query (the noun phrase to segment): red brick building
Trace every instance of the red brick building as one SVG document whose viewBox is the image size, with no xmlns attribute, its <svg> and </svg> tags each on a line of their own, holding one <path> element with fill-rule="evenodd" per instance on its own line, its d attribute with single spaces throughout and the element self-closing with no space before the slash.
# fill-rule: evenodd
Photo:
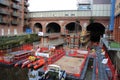
<svg viewBox="0 0 120 80">
<path fill-rule="evenodd" d="M 114 27 L 113 34 L 115 41 L 119 42 L 118 41 L 120 42 L 120 0 L 116 0 L 115 11 L 115 22 Z"/>
<path fill-rule="evenodd" d="M 7 35 L 13 35 L 18 34 L 22 32 L 23 32 L 23 25 L 24 27 L 27 23 L 28 19 L 27 15 L 28 11 L 27 7 L 29 6 L 28 1 L 29 0 L 0 0 L 0 36 Z"/>
</svg>

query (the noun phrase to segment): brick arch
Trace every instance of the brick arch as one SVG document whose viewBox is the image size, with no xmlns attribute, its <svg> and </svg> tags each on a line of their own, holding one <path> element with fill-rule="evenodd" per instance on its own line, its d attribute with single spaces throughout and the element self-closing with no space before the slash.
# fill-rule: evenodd
<svg viewBox="0 0 120 80">
<path fill-rule="evenodd" d="M 109 24 L 109 19 L 103 18 L 96 18 L 94 22 L 96 23 L 100 23 L 101 24 L 105 26 L 103 27 L 107 27 Z"/>
<path fill-rule="evenodd" d="M 82 27 L 79 22 L 71 21 L 73 22 L 69 22 L 65 24 L 64 29 L 68 31 L 69 33 L 71 31 L 76 32 L 77 31 L 78 32 L 82 30 Z"/>
<path fill-rule="evenodd" d="M 76 17 L 66 17 L 68 18 L 64 17 L 60 17 L 59 18 L 57 17 L 56 17 L 52 18 L 54 17 L 50 18 L 52 17 L 49 17 L 45 18 L 31 18 L 30 23 L 31 21 L 31 27 L 33 31 L 33 27 L 36 22 L 42 23 L 41 24 L 43 27 L 42 31 L 45 33 L 46 32 L 46 28 L 47 24 L 52 23 L 50 22 L 54 22 L 60 25 L 61 29 L 61 33 L 64 33 L 65 31 L 65 27 L 68 23 L 75 22 L 76 21 Z M 99 18 L 96 17 L 94 18 L 96 22 L 98 22 L 102 24 L 106 27 L 106 25 L 110 24 L 109 23 L 109 18 L 107 17 L 97 17 Z M 78 17 L 79 22 L 80 20 L 80 25 L 82 26 L 82 30 L 84 26 L 84 23 L 88 23 L 86 24 L 89 25 L 89 21 L 90 17 Z"/>
<path fill-rule="evenodd" d="M 53 22 L 49 22 L 48 24 L 47 22 L 46 29 L 46 33 L 60 33 L 61 31 L 61 25 L 60 27 L 59 23 Z"/>
<path fill-rule="evenodd" d="M 36 22 L 35 24 L 34 22 L 33 31 L 34 32 L 42 32 L 43 31 L 42 28 L 43 28 L 41 23 L 40 22 Z"/>
<path fill-rule="evenodd" d="M 94 42 L 99 42 L 100 41 L 100 37 L 103 36 L 104 32 L 105 34 L 105 26 L 103 24 L 97 22 L 91 23 L 87 26 L 86 30 L 91 32 L 90 33 L 91 37 L 90 35 L 90 40 Z"/>
</svg>

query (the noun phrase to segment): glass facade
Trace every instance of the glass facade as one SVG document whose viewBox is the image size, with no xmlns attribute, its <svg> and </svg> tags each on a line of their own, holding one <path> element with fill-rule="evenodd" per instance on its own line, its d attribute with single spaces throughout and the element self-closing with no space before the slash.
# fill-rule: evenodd
<svg viewBox="0 0 120 80">
<path fill-rule="evenodd" d="M 88 4 L 86 5 L 80 5 L 78 6 L 78 10 L 91 10 L 91 6 Z"/>
</svg>

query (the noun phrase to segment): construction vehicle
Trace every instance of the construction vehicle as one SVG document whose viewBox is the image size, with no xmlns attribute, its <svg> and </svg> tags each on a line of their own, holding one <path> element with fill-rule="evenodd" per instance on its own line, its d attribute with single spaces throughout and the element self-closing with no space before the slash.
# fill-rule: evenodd
<svg viewBox="0 0 120 80">
<path fill-rule="evenodd" d="M 60 66 L 52 64 L 47 66 L 49 67 L 48 68 L 42 76 L 41 79 L 38 80 L 65 80 L 66 76 L 66 72 L 63 70 L 61 70 Z"/>
</svg>

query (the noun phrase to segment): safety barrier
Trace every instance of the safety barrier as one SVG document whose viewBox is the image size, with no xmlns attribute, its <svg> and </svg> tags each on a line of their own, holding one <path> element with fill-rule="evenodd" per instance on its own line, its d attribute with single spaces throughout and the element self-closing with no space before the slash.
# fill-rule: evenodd
<svg viewBox="0 0 120 80">
<path fill-rule="evenodd" d="M 33 49 L 33 45 L 31 44 L 25 44 L 22 46 L 22 50 L 32 50 Z"/>
<path fill-rule="evenodd" d="M 49 65 L 50 64 L 51 64 L 58 60 L 63 56 L 65 55 L 65 52 L 62 50 L 56 50 L 54 56 L 53 54 L 50 58 L 49 57 L 47 61 Z"/>
<path fill-rule="evenodd" d="M 31 55 L 31 51 L 21 50 L 23 51 L 18 51 L 14 52 L 1 56 L 2 58 L 2 60 L 0 60 L 0 64 L 1 63 L 5 65 L 10 65 L 19 61 L 25 59 L 29 56 Z"/>
<path fill-rule="evenodd" d="M 86 71 L 87 69 L 88 64 L 90 57 L 86 58 L 81 67 L 80 78 L 80 80 L 84 80 Z"/>
</svg>

